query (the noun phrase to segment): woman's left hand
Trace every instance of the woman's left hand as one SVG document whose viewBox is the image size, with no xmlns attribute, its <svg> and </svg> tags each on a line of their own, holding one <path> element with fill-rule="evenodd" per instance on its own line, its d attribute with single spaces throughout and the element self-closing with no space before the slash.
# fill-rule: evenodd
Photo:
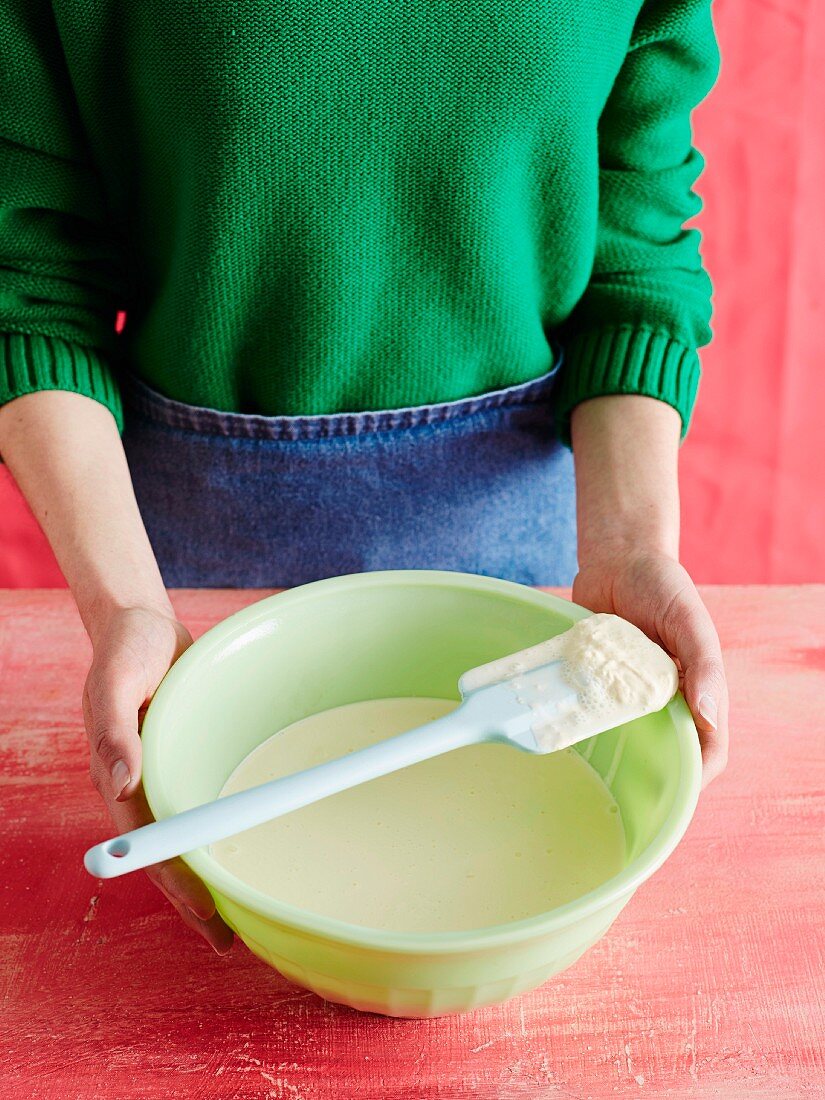
<svg viewBox="0 0 825 1100">
<path fill-rule="evenodd" d="M 594 557 L 584 561 L 574 582 L 572 594 L 574 601 L 592 611 L 614 613 L 632 622 L 679 661 L 683 691 L 698 729 L 703 759 L 703 788 L 725 769 L 728 756 L 728 693 L 719 639 L 710 615 L 688 573 L 675 559 L 661 552 L 633 548 L 611 549 L 604 548 Z"/>
</svg>

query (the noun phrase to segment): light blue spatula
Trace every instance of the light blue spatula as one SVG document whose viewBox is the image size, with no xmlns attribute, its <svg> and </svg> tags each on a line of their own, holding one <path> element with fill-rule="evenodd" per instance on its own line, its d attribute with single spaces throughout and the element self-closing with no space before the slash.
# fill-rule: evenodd
<svg viewBox="0 0 825 1100">
<path fill-rule="evenodd" d="M 84 857 L 85 868 L 95 877 L 108 878 L 123 875 L 231 836 L 356 785 L 465 746 L 487 742 L 503 743 L 533 754 L 554 751 L 662 707 L 674 693 L 679 679 L 674 665 L 671 694 L 645 707 L 624 706 L 620 713 L 604 714 L 547 736 L 554 719 L 563 719 L 575 706 L 580 696 L 561 659 L 536 665 L 543 657 L 543 643 L 493 663 L 508 670 L 499 682 L 478 686 L 488 665 L 464 673 L 458 683 L 462 701 L 455 710 L 431 722 L 345 756 L 205 804 L 139 828 L 89 848 Z M 662 660 L 670 660 L 664 652 L 645 639 Z"/>
</svg>

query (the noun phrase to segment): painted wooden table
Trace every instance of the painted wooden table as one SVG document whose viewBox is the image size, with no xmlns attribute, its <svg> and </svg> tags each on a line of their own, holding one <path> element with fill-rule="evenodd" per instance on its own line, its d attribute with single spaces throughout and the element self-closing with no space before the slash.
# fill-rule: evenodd
<svg viewBox="0 0 825 1100">
<path fill-rule="evenodd" d="M 0 774 L 2 809 L 0 1087 L 1 1100 L 124 1100 L 128 1098 L 370 1100 L 661 1097 L 783 1098 L 825 1095 L 825 587 L 705 590 L 724 643 L 733 698 L 733 748 L 729 770 L 704 794 L 688 834 L 665 866 L 640 889 L 609 932 L 580 962 L 530 995 L 468 1016 L 419 1021 L 385 1019 L 334 1006 L 290 985 L 240 946 L 222 960 L 191 935 L 143 876 L 97 883 L 81 867 L 83 849 L 110 832 L 89 782 L 79 696 L 90 652 L 66 592 L 0 592 Z M 262 593 L 180 592 L 175 600 L 180 616 L 197 634 Z"/>
</svg>

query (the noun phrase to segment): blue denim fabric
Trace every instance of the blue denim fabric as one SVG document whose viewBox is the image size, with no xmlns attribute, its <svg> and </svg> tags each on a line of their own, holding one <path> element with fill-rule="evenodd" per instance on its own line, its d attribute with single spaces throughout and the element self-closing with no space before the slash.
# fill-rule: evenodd
<svg viewBox="0 0 825 1100">
<path fill-rule="evenodd" d="M 575 499 L 572 454 L 554 438 L 551 394 L 561 361 L 559 355 L 551 372 L 535 380 L 475 397 L 406 409 L 296 417 L 263 417 L 194 407 L 166 398 L 135 379 L 123 379 L 126 420 L 124 443 L 140 508 L 167 586 L 262 587 L 291 586 L 333 575 L 390 568 L 437 568 L 497 576 L 528 584 L 570 584 L 576 569 Z"/>
</svg>

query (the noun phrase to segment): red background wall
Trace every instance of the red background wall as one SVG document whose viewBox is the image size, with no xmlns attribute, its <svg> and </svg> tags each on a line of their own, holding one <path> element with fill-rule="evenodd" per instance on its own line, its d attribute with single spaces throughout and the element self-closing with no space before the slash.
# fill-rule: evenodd
<svg viewBox="0 0 825 1100">
<path fill-rule="evenodd" d="M 723 59 L 719 83 L 695 115 L 696 142 L 708 159 L 700 185 L 706 206 L 698 222 L 704 233 L 704 255 L 715 285 L 715 340 L 703 353 L 703 379 L 693 427 L 683 449 L 683 558 L 701 582 L 796 582 L 825 579 L 825 331 L 825 205 L 825 4 L 820 0 L 726 0 L 714 6 Z"/>
<path fill-rule="evenodd" d="M 723 60 L 718 85 L 695 115 L 696 141 L 708 164 L 699 186 L 706 204 L 698 223 L 704 234 L 704 255 L 715 285 L 715 340 L 703 353 L 703 380 L 692 430 L 682 450 L 683 558 L 698 582 L 795 582 L 825 579 L 825 299 L 825 5 L 819 0 L 716 0 L 715 13 Z M 0 468 L 0 586 L 35 586 L 63 583 L 50 551 L 4 468 Z"/>
</svg>

